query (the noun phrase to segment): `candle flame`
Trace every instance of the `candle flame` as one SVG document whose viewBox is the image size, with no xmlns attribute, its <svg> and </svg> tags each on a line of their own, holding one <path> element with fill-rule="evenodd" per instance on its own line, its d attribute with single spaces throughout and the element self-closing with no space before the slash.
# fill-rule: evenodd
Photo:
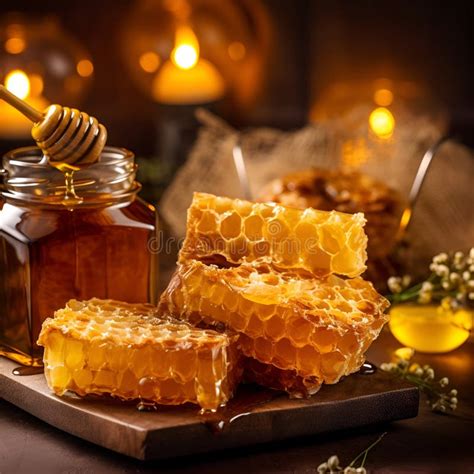
<svg viewBox="0 0 474 474">
<path fill-rule="evenodd" d="M 176 35 L 175 46 L 171 54 L 171 59 L 178 68 L 185 70 L 193 68 L 197 63 L 199 59 L 199 43 L 193 31 L 188 27 L 181 27 L 177 29 Z"/>
<path fill-rule="evenodd" d="M 387 108 L 383 107 L 378 107 L 372 111 L 369 117 L 369 126 L 376 136 L 382 139 L 387 139 L 391 137 L 393 133 L 395 126 L 395 119 L 392 113 Z"/>
<path fill-rule="evenodd" d="M 25 99 L 29 95 L 30 91 L 30 81 L 26 73 L 21 70 L 17 69 L 12 71 L 6 76 L 5 83 L 6 88 L 11 92 L 21 99 Z"/>
</svg>

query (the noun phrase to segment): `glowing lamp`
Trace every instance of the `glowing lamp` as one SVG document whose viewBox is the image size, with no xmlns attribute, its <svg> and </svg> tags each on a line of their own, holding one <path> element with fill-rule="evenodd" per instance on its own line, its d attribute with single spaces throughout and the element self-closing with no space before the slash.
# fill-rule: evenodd
<svg viewBox="0 0 474 474">
<path fill-rule="evenodd" d="M 186 28 L 177 31 L 175 46 L 170 57 L 163 65 L 160 71 L 154 78 L 152 90 L 153 98 L 160 103 L 169 104 L 195 104 L 212 102 L 222 97 L 225 92 L 225 83 L 223 77 L 212 63 L 199 57 L 199 44 L 191 29 Z"/>
<path fill-rule="evenodd" d="M 122 32 L 122 51 L 125 62 L 136 84 L 157 103 L 168 105 L 194 105 L 214 102 L 228 95 L 253 96 L 261 78 L 260 43 L 255 27 L 262 19 L 254 17 L 258 2 L 241 5 L 230 0 L 211 2 L 204 0 L 138 0 L 133 6 Z"/>
<path fill-rule="evenodd" d="M 17 15 L 8 15 L 0 25 L 0 81 L 12 92 L 29 103 L 36 109 L 43 110 L 52 102 L 78 106 L 92 78 L 94 69 L 92 61 L 84 49 L 53 20 L 35 20 Z M 0 100 L 0 138 L 17 140 L 29 138 L 31 129 L 31 122 L 20 113 Z"/>
</svg>

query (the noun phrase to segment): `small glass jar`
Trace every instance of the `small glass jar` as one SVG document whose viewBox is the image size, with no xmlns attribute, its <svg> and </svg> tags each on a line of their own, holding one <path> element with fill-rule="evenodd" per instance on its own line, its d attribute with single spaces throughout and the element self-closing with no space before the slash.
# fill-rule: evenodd
<svg viewBox="0 0 474 474">
<path fill-rule="evenodd" d="M 474 312 L 466 308 L 461 308 L 454 311 L 444 308 L 440 305 L 406 304 L 394 304 L 390 310 L 390 316 L 389 327 L 395 338 L 403 345 L 425 353 L 444 353 L 449 352 L 461 346 L 469 337 L 472 327 Z"/>
<path fill-rule="evenodd" d="M 124 149 L 109 147 L 105 148 L 98 162 L 73 174 L 74 193 L 66 190 L 65 175 L 49 165 L 37 147 L 27 147 L 8 152 L 3 159 L 3 184 L 0 189 L 0 353 L 25 365 L 38 366 L 42 364 L 42 350 L 35 344 L 44 318 L 50 317 L 70 299 L 109 298 L 132 302 L 156 302 L 158 260 L 151 244 L 156 238 L 157 226 L 157 215 L 153 206 L 136 196 L 142 186 L 135 181 L 136 169 L 133 153 Z"/>
</svg>

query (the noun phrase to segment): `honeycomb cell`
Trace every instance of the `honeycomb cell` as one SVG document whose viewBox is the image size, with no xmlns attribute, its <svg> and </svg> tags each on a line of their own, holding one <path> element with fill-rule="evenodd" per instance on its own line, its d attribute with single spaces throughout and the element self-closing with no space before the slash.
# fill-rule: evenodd
<svg viewBox="0 0 474 474">
<path fill-rule="evenodd" d="M 195 192 L 191 206 L 188 211 L 187 234 L 179 257 L 181 263 L 194 259 L 213 263 L 226 262 L 233 265 L 248 262 L 256 262 L 268 264 L 283 270 L 302 270 L 315 276 L 322 277 L 332 274 L 355 277 L 365 271 L 367 237 L 364 232 L 365 219 L 362 213 L 348 214 L 332 211 L 320 211 L 310 208 L 303 210 L 287 207 L 273 203 L 254 203 Z"/>
<path fill-rule="evenodd" d="M 125 396 L 132 397 L 136 389 L 137 385 L 139 381 L 132 370 L 127 369 L 121 373 L 119 371 L 119 389 Z"/>
<path fill-rule="evenodd" d="M 211 233 L 213 232 L 215 228 L 217 223 L 216 222 L 215 216 L 213 214 L 203 213 L 197 225 L 199 231 L 205 234 L 206 233 Z"/>
<path fill-rule="evenodd" d="M 93 370 L 100 370 L 106 363 L 106 346 L 101 339 L 97 338 L 98 339 L 91 339 L 91 343 L 87 357 L 87 363 L 89 368 Z"/>
<path fill-rule="evenodd" d="M 93 376 L 91 371 L 86 369 L 78 369 L 73 372 L 73 376 L 72 376 L 75 384 L 80 386 L 84 386 L 91 385 L 93 380 Z"/>
<path fill-rule="evenodd" d="M 252 215 L 245 219 L 244 224 L 244 232 L 247 237 L 250 241 L 257 241 L 263 238 L 263 228 L 264 222 L 263 218 L 259 215 Z"/>
<path fill-rule="evenodd" d="M 238 343 L 241 351 L 245 356 L 284 371 L 292 371 L 300 377 L 323 383 L 333 383 L 342 377 L 358 370 L 364 359 L 364 353 L 369 344 L 377 337 L 388 317 L 384 312 L 388 305 L 387 300 L 378 294 L 370 283 L 359 278 L 343 279 L 333 275 L 321 280 L 298 273 L 277 271 L 268 265 L 242 264 L 237 267 L 223 268 L 192 260 L 179 265 L 160 301 L 159 310 L 181 319 L 208 326 L 224 326 L 240 334 Z M 218 293 L 220 297 L 214 301 L 211 295 Z"/>
<path fill-rule="evenodd" d="M 223 218 L 220 224 L 220 233 L 224 239 L 228 240 L 234 238 L 238 237 L 241 233 L 241 219 L 236 212 L 233 212 Z"/>
<path fill-rule="evenodd" d="M 242 371 L 237 344 L 238 336 L 193 327 L 187 323 L 159 313 L 156 307 L 150 305 L 130 304 L 109 300 L 92 299 L 87 301 L 70 300 L 64 309 L 56 311 L 54 318 L 47 319 L 43 324 L 38 343 L 45 347 L 44 364 L 46 378 L 51 389 L 60 395 L 69 390 L 83 396 L 89 394 L 108 394 L 123 399 L 133 399 L 144 398 L 155 403 L 168 404 L 195 403 L 207 410 L 214 410 L 228 401 L 239 381 Z"/>
</svg>

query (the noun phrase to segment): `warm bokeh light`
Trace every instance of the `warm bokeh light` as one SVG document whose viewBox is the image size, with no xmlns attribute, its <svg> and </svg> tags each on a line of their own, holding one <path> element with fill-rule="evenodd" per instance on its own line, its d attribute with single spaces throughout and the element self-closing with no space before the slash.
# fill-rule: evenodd
<svg viewBox="0 0 474 474">
<path fill-rule="evenodd" d="M 393 134 L 395 126 L 395 119 L 392 113 L 387 108 L 383 107 L 379 107 L 372 111 L 369 117 L 369 125 L 371 129 L 379 138 L 386 139 L 390 138 Z"/>
<path fill-rule="evenodd" d="M 43 91 L 44 87 L 44 82 L 42 77 L 38 74 L 32 74 L 29 76 L 30 86 L 30 95 L 35 97 L 41 95 Z"/>
<path fill-rule="evenodd" d="M 412 209 L 408 206 L 403 212 L 402 216 L 401 216 L 399 228 L 397 238 L 401 238 L 405 231 L 405 230 L 409 223 L 411 219 L 412 213 Z"/>
<path fill-rule="evenodd" d="M 158 68 L 160 64 L 160 58 L 157 53 L 153 52 L 152 50 L 141 55 L 139 59 L 139 63 L 141 67 L 145 72 L 150 73 L 155 72 Z"/>
<path fill-rule="evenodd" d="M 76 69 L 78 74 L 82 77 L 88 77 L 93 74 L 94 68 L 94 67 L 91 61 L 87 59 L 81 59 L 77 64 Z"/>
<path fill-rule="evenodd" d="M 242 42 L 234 41 L 228 47 L 228 53 L 230 58 L 234 61 L 240 61 L 245 58 L 246 53 L 246 49 Z"/>
<path fill-rule="evenodd" d="M 384 88 L 380 89 L 377 89 L 374 93 L 374 94 L 373 98 L 375 103 L 380 106 L 385 107 L 389 106 L 393 103 L 394 97 L 393 93 L 391 90 Z"/>
<path fill-rule="evenodd" d="M 19 37 L 10 37 L 5 43 L 5 49 L 8 53 L 13 54 L 19 54 L 23 52 L 26 46 L 26 43 L 24 39 Z"/>
<path fill-rule="evenodd" d="M 176 35 L 175 46 L 171 54 L 171 59 L 176 66 L 185 70 L 193 68 L 197 63 L 199 59 L 199 44 L 193 31 L 187 27 L 181 27 L 177 29 Z"/>
<path fill-rule="evenodd" d="M 367 162 L 369 157 L 369 152 L 365 138 L 360 137 L 356 139 L 349 139 L 345 141 L 342 145 L 342 160 L 344 165 L 350 167 L 356 168 Z"/>
<path fill-rule="evenodd" d="M 6 88 L 11 92 L 21 99 L 25 99 L 29 95 L 30 91 L 30 81 L 27 75 L 22 70 L 17 69 L 12 71 L 6 76 L 5 83 Z"/>
</svg>

